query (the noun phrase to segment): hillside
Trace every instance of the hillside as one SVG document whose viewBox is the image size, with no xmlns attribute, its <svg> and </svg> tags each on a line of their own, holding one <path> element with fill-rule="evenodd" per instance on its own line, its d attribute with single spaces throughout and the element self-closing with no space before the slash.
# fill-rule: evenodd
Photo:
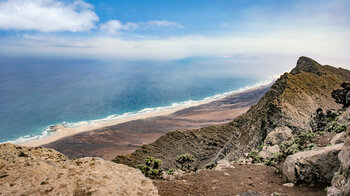
<svg viewBox="0 0 350 196">
<path fill-rule="evenodd" d="M 350 80 L 350 71 L 339 68 L 335 68 L 327 65 L 324 66 L 309 58 L 305 57 L 300 57 L 295 68 L 289 73 L 283 74 L 259 102 L 248 110 L 248 112 L 240 116 L 231 122 L 221 125 L 211 126 L 203 128 L 184 131 L 175 131 L 165 134 L 153 143 L 143 146 L 130 155 L 118 156 L 113 161 L 133 166 L 142 163 L 146 156 L 153 156 L 162 160 L 165 168 L 171 168 L 175 167 L 174 160 L 178 155 L 186 153 L 192 154 L 195 158 L 197 168 L 200 168 L 207 163 L 225 159 L 231 161 L 241 158 L 244 154 L 249 152 L 263 143 L 269 133 L 272 138 L 275 133 L 289 133 L 293 135 L 307 131 L 310 127 L 309 123 L 312 115 L 318 107 L 325 110 L 342 108 L 340 104 L 335 103 L 331 95 L 332 91 L 340 87 L 340 84 Z M 271 145 L 280 144 L 280 142 Z"/>
</svg>

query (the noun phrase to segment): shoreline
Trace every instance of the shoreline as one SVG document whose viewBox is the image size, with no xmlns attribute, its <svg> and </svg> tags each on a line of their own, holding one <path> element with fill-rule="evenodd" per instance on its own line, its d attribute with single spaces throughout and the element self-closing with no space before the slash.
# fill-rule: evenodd
<svg viewBox="0 0 350 196">
<path fill-rule="evenodd" d="M 105 127 L 112 126 L 123 123 L 135 120 L 143 119 L 161 116 L 169 115 L 180 110 L 208 103 L 210 102 L 205 102 L 196 104 L 189 106 L 178 106 L 174 108 L 170 109 L 166 109 L 162 111 L 155 111 L 147 113 L 141 114 L 137 114 L 130 116 L 124 118 L 104 121 L 102 121 L 85 125 L 81 125 L 77 127 L 66 127 L 61 124 L 57 125 L 53 133 L 46 137 L 41 138 L 37 140 L 29 141 L 17 144 L 19 145 L 29 147 L 35 147 L 51 143 L 58 140 L 62 138 L 72 136 L 81 133 L 91 131 Z"/>
<path fill-rule="evenodd" d="M 185 109 L 202 105 L 206 104 L 226 98 L 235 94 L 257 90 L 265 87 L 269 85 L 275 81 L 273 78 L 269 80 L 262 81 L 253 85 L 244 87 L 237 90 L 224 93 L 205 98 L 201 100 L 197 101 L 193 101 L 181 102 L 185 104 L 180 104 L 176 106 L 160 107 L 161 108 L 166 108 L 164 109 L 153 111 L 147 111 L 147 109 L 141 110 L 141 113 L 134 113 L 129 116 L 123 117 L 123 115 L 118 116 L 114 119 L 104 120 L 106 119 L 88 121 L 92 122 L 84 125 L 80 125 L 76 127 L 66 127 L 62 124 L 55 125 L 55 127 L 50 135 L 40 138 L 36 140 L 27 141 L 18 143 L 18 145 L 29 147 L 35 147 L 45 145 L 67 137 L 73 136 L 78 134 L 95 130 L 128 122 L 132 121 L 170 115 L 174 113 Z M 188 102 L 191 104 L 186 104 Z"/>
</svg>

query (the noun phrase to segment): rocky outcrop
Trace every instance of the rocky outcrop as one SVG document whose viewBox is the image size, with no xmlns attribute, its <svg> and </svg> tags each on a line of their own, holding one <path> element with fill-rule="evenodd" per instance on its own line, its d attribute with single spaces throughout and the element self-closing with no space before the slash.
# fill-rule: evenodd
<svg viewBox="0 0 350 196">
<path fill-rule="evenodd" d="M 294 183 L 310 183 L 319 182 L 330 183 L 333 177 L 335 172 L 338 171 L 339 165 L 338 155 L 343 145 L 342 143 L 337 145 L 320 148 L 315 150 L 301 152 L 288 156 L 284 163 L 283 168 L 283 173 L 287 180 Z"/>
<path fill-rule="evenodd" d="M 54 150 L 40 147 L 36 148 L 28 148 L 12 145 L 14 144 L 0 144 L 0 195 L 136 195 L 150 195 L 148 196 L 158 195 L 158 192 L 151 180 L 144 177 L 139 170 L 123 165 L 118 164 L 98 158 L 86 158 L 71 160 Z"/>
<path fill-rule="evenodd" d="M 181 154 L 188 153 L 195 156 L 197 167 L 199 168 L 210 162 L 216 162 L 222 159 L 231 161 L 236 160 L 260 145 L 265 142 L 279 143 L 284 137 L 289 137 L 289 133 L 277 134 L 284 130 L 289 130 L 294 135 L 310 129 L 309 123 L 312 115 L 318 108 L 322 108 L 326 111 L 332 109 L 338 109 L 342 107 L 340 104 L 335 103 L 331 95 L 332 91 L 339 88 L 342 83 L 350 79 L 350 71 L 339 69 L 329 66 L 322 66 L 315 61 L 306 57 L 302 57 L 298 60 L 296 68 L 289 73 L 283 74 L 275 83 L 260 101 L 256 105 L 251 107 L 248 112 L 238 117 L 231 122 L 226 124 L 185 131 L 177 131 L 168 133 L 160 138 L 152 144 L 145 145 L 130 155 L 116 157 L 114 161 L 118 163 L 122 163 L 133 166 L 142 163 L 146 156 L 153 156 L 162 160 L 166 168 L 170 168 L 175 167 L 175 158 Z M 269 133 L 277 133 L 276 135 Z M 271 137 L 266 138 L 270 134 Z"/>
<path fill-rule="evenodd" d="M 332 196 L 339 196 L 350 195 L 350 129 L 348 129 L 347 132 L 345 141 L 342 149 L 338 156 L 340 163 L 340 167 L 338 172 L 336 172 L 334 177 L 332 181 L 332 185 L 328 190 L 327 195 Z"/>
<path fill-rule="evenodd" d="M 283 142 L 289 139 L 293 136 L 292 131 L 289 127 L 277 127 L 266 136 L 264 143 L 267 145 L 279 145 Z"/>
</svg>

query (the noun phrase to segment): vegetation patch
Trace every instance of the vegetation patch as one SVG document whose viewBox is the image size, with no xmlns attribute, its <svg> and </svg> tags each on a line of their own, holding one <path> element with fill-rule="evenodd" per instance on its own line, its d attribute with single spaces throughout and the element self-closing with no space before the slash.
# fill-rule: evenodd
<svg viewBox="0 0 350 196">
<path fill-rule="evenodd" d="M 278 152 L 272 153 L 271 157 L 266 158 L 260 157 L 259 154 L 261 147 L 258 148 L 258 150 L 253 151 L 249 153 L 247 158 L 251 158 L 252 159 L 252 163 L 261 163 L 268 166 L 277 166 L 277 165 L 285 160 L 287 156 L 294 154 L 298 152 L 312 150 L 318 148 L 318 144 L 312 143 L 312 139 L 316 137 L 318 135 L 310 130 L 309 131 L 301 133 L 294 137 L 282 143 L 280 147 L 280 151 Z"/>
<path fill-rule="evenodd" d="M 182 171 L 189 172 L 193 171 L 196 169 L 193 167 L 193 163 L 195 162 L 194 156 L 190 154 L 186 154 L 188 153 L 184 154 L 183 154 L 177 157 L 175 161 L 176 163 L 176 167 L 182 170 Z"/>
<path fill-rule="evenodd" d="M 166 172 L 168 175 L 173 175 L 175 171 L 176 170 L 172 168 L 170 169 Z"/>
<path fill-rule="evenodd" d="M 347 126 L 344 124 L 340 124 L 336 121 L 331 121 L 333 122 L 329 123 L 329 125 L 328 125 L 326 130 L 329 132 L 341 133 L 342 132 L 346 131 Z"/>
<path fill-rule="evenodd" d="M 145 164 L 138 165 L 138 167 L 145 176 L 150 178 L 153 179 L 158 179 L 162 177 L 163 171 L 160 167 L 162 163 L 163 162 L 159 159 L 155 159 L 154 157 L 148 156 L 147 157 L 145 160 Z"/>
<path fill-rule="evenodd" d="M 214 170 L 216 168 L 217 164 L 213 163 L 210 163 L 206 164 L 203 168 L 203 169 L 210 170 Z"/>
</svg>

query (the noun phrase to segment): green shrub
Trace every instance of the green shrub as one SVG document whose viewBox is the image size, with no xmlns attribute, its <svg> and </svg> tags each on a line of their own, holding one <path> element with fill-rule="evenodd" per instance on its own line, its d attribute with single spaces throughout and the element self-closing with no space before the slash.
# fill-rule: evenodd
<svg viewBox="0 0 350 196">
<path fill-rule="evenodd" d="M 314 143 L 309 143 L 311 144 L 307 144 L 307 146 L 304 150 L 304 151 L 313 150 L 318 148 L 318 145 Z"/>
<path fill-rule="evenodd" d="M 347 129 L 346 125 L 343 124 L 339 124 L 332 130 L 336 133 L 340 133 L 346 131 L 346 127 Z"/>
<path fill-rule="evenodd" d="M 168 170 L 167 173 L 169 175 L 173 175 L 175 171 L 176 170 L 172 168 Z"/>
<path fill-rule="evenodd" d="M 283 153 L 281 152 L 276 152 L 272 153 L 271 157 L 264 159 L 262 161 L 263 164 L 269 166 L 277 166 L 277 164 L 283 160 Z"/>
<path fill-rule="evenodd" d="M 346 127 L 347 128 L 345 124 L 340 124 L 335 121 L 334 121 L 330 123 L 327 128 L 327 131 L 330 132 L 340 133 L 346 131 Z"/>
<path fill-rule="evenodd" d="M 318 135 L 310 130 L 306 132 L 303 132 L 292 138 L 282 143 L 280 147 L 280 151 L 278 152 L 272 153 L 272 155 L 271 156 L 267 158 L 263 158 L 259 156 L 259 151 L 257 150 L 252 151 L 248 154 L 247 158 L 251 158 L 252 159 L 252 163 L 263 163 L 264 165 L 271 166 L 276 166 L 280 163 L 284 161 L 286 157 L 292 154 L 294 154 L 301 151 L 308 150 L 312 150 L 318 148 L 317 144 L 313 143 L 311 143 L 313 138 L 318 137 L 316 136 Z"/>
<path fill-rule="evenodd" d="M 159 159 L 155 159 L 154 157 L 148 156 L 147 157 L 145 160 L 145 164 L 138 165 L 138 169 L 140 169 L 143 174 L 147 177 L 154 179 L 157 179 L 162 177 L 163 171 L 160 167 L 162 163 L 163 162 Z"/>
<path fill-rule="evenodd" d="M 328 192 L 329 186 L 328 186 L 323 190 L 326 192 Z"/>
<path fill-rule="evenodd" d="M 194 156 L 190 154 L 183 154 L 179 156 L 178 156 L 175 161 L 176 163 L 176 167 L 177 167 L 182 170 L 188 172 L 193 171 L 194 167 L 193 169 L 193 164 L 195 161 Z"/>
<path fill-rule="evenodd" d="M 255 150 L 251 152 L 250 152 L 247 157 L 247 158 L 251 158 L 252 159 L 252 163 L 261 163 L 263 160 L 263 158 L 258 155 L 259 153 L 259 151 Z"/>
<path fill-rule="evenodd" d="M 206 164 L 203 168 L 203 169 L 212 170 L 216 168 L 217 164 L 213 163 L 210 163 Z"/>
<path fill-rule="evenodd" d="M 324 131 L 319 131 L 317 134 L 322 136 L 325 135 L 326 132 Z"/>
</svg>

